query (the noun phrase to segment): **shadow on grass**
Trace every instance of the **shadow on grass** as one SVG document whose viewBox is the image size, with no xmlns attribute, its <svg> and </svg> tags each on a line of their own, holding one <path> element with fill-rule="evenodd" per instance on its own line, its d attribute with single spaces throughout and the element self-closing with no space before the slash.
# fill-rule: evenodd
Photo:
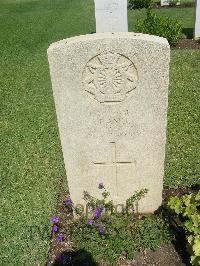
<svg viewBox="0 0 200 266">
<path fill-rule="evenodd" d="M 184 28 L 183 27 L 182 32 L 186 37 L 188 39 L 192 39 L 193 37 L 193 28 Z"/>
<path fill-rule="evenodd" d="M 70 251 L 72 252 L 66 251 L 61 253 L 56 259 L 53 264 L 53 266 L 63 266 L 67 265 L 76 266 L 96 266 L 98 265 L 94 260 L 91 254 L 83 249 L 76 251 Z"/>
</svg>

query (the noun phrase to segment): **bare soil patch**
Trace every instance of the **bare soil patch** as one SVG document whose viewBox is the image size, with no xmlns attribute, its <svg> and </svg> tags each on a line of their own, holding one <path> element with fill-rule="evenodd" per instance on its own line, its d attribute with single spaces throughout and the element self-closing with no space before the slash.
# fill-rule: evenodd
<svg viewBox="0 0 200 266">
<path fill-rule="evenodd" d="M 180 40 L 178 44 L 175 46 L 170 47 L 173 49 L 200 49 L 200 42 L 196 41 L 192 39 L 183 39 L 181 40 Z"/>
</svg>

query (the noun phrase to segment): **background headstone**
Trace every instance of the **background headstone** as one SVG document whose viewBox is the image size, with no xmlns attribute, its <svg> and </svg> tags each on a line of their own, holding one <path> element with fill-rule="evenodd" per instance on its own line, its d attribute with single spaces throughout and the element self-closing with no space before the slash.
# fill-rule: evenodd
<svg viewBox="0 0 200 266">
<path fill-rule="evenodd" d="M 103 182 L 110 193 L 111 198 L 115 204 L 125 204 L 126 199 L 132 196 L 134 192 L 145 188 L 149 189 L 148 194 L 139 203 L 139 212 L 153 212 L 159 207 L 162 201 L 162 194 L 164 167 L 167 115 L 170 47 L 166 39 L 149 35 L 130 33 L 106 33 L 88 35 L 66 39 L 51 45 L 48 50 L 48 56 L 57 115 L 62 147 L 70 193 L 75 204 L 84 204 L 82 192 L 86 191 L 95 197 L 99 197 L 98 183 Z"/>
<path fill-rule="evenodd" d="M 160 4 L 161 2 L 161 6 L 169 6 L 170 4 L 170 0 L 161 0 Z M 179 0 L 176 5 L 180 5 L 180 0 Z"/>
<path fill-rule="evenodd" d="M 195 24 L 195 28 L 194 37 L 195 39 L 199 39 L 200 37 L 200 0 L 196 0 L 196 9 Z"/>
<path fill-rule="evenodd" d="M 95 7 L 96 27 L 96 31 L 97 33 L 106 32 L 127 32 L 128 30 L 127 8 L 127 0 L 95 0 Z"/>
</svg>

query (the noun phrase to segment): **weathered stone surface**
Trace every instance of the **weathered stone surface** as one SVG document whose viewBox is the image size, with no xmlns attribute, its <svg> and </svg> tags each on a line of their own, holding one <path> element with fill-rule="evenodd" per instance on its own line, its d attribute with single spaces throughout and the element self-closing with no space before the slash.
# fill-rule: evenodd
<svg viewBox="0 0 200 266">
<path fill-rule="evenodd" d="M 108 32 L 128 32 L 128 28 L 127 7 L 127 0 L 95 0 L 95 7 L 96 27 L 96 31 L 97 33 Z"/>
<path fill-rule="evenodd" d="M 194 38 L 196 39 L 200 39 L 200 0 L 196 0 L 196 10 L 195 25 Z"/>
<path fill-rule="evenodd" d="M 99 182 L 103 182 L 111 193 L 111 197 L 116 204 L 121 204 L 137 190 L 145 188 L 150 189 L 147 195 L 139 204 L 139 212 L 152 212 L 160 206 L 162 199 L 162 194 L 165 148 L 167 117 L 167 107 L 168 93 L 170 48 L 166 39 L 149 35 L 130 33 L 106 33 L 82 36 L 66 39 L 51 45 L 48 50 L 48 57 L 59 128 L 70 193 L 75 204 L 83 203 L 83 191 L 87 191 L 95 197 L 101 196 L 98 187 Z"/>
</svg>

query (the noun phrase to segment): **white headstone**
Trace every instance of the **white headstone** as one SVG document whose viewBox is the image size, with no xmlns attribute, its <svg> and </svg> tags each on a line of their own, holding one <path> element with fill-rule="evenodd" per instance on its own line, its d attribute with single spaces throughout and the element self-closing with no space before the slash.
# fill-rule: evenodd
<svg viewBox="0 0 200 266">
<path fill-rule="evenodd" d="M 162 5 L 160 6 L 169 6 L 169 0 L 161 0 L 160 4 Z"/>
<path fill-rule="evenodd" d="M 195 26 L 194 37 L 195 39 L 199 39 L 200 37 L 200 0 L 196 0 L 196 11 L 195 22 Z"/>
<path fill-rule="evenodd" d="M 161 6 L 169 6 L 170 4 L 170 0 L 161 0 L 160 4 L 161 2 Z M 178 0 L 176 5 L 180 5 L 180 0 Z"/>
<path fill-rule="evenodd" d="M 96 27 L 96 31 L 97 33 L 106 32 L 128 32 L 128 28 L 127 9 L 127 0 L 95 0 L 95 7 Z"/>
<path fill-rule="evenodd" d="M 70 193 L 75 204 L 84 204 L 82 192 L 86 191 L 95 197 L 101 197 L 98 188 L 98 183 L 103 182 L 110 193 L 111 198 L 115 204 L 125 204 L 126 199 L 133 195 L 135 191 L 146 188 L 150 191 L 139 203 L 139 212 L 153 212 L 161 205 L 162 197 L 167 117 L 170 48 L 166 39 L 155 36 L 131 33 L 106 33 L 87 35 L 66 39 L 51 45 L 48 50 L 48 57 L 61 141 Z"/>
</svg>

